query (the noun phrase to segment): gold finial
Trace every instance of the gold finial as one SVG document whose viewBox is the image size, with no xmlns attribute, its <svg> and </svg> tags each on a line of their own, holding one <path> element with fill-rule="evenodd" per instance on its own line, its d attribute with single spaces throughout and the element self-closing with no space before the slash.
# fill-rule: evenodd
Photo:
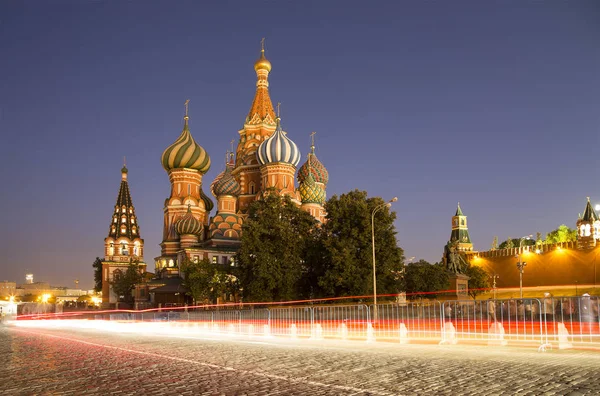
<svg viewBox="0 0 600 396">
<path fill-rule="evenodd" d="M 235 139 L 233 139 L 230 141 L 231 149 L 231 153 L 235 152 L 234 151 L 234 145 Z"/>
<path fill-rule="evenodd" d="M 185 105 L 185 116 L 188 117 L 188 108 L 190 100 L 188 98 L 185 102 L 184 107 Z"/>
<path fill-rule="evenodd" d="M 587 201 L 589 202 L 590 201 L 590 197 L 587 197 Z"/>
<path fill-rule="evenodd" d="M 188 213 L 191 213 L 191 203 L 188 203 Z"/>
<path fill-rule="evenodd" d="M 277 118 L 281 118 L 280 115 L 280 107 L 281 103 L 279 101 L 277 104 Z"/>
<path fill-rule="evenodd" d="M 126 167 L 126 156 L 124 156 L 123 166 Z"/>
<path fill-rule="evenodd" d="M 315 146 L 314 139 L 314 135 L 317 133 L 314 131 L 310 134 L 311 138 L 311 153 L 314 154 Z"/>
<path fill-rule="evenodd" d="M 264 50 L 264 44 L 265 40 L 264 36 L 261 40 L 261 52 L 264 52 L 265 48 Z"/>
</svg>

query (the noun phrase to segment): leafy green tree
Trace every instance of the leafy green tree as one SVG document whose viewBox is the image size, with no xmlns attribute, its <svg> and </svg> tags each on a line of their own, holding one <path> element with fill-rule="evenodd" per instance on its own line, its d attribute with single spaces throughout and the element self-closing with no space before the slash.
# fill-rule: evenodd
<svg viewBox="0 0 600 396">
<path fill-rule="evenodd" d="M 424 260 L 419 260 L 418 262 L 410 264 L 406 266 L 405 274 L 406 288 L 407 296 L 412 299 L 418 297 L 418 293 L 431 293 L 446 290 L 449 286 L 449 274 L 445 267 L 441 264 L 431 264 Z"/>
<path fill-rule="evenodd" d="M 102 291 L 102 263 L 103 259 L 97 257 L 92 265 L 94 269 L 94 291 L 98 293 Z"/>
<path fill-rule="evenodd" d="M 113 279 L 110 283 L 112 286 L 114 293 L 121 298 L 121 295 L 125 303 L 133 303 L 133 297 L 132 292 L 137 284 L 141 282 L 143 278 L 143 276 L 140 270 L 138 261 L 131 261 L 125 272 L 119 271 L 113 272 Z"/>
<path fill-rule="evenodd" d="M 510 238 L 503 242 L 499 245 L 499 249 L 504 249 L 517 248 L 521 246 L 531 246 L 535 245 L 535 240 L 531 239 L 532 238 L 522 240 L 518 238 Z"/>
<path fill-rule="evenodd" d="M 557 229 L 552 231 L 546 235 L 545 243 L 548 244 L 558 243 L 565 242 L 576 241 L 577 237 L 577 231 L 563 224 L 558 227 Z"/>
<path fill-rule="evenodd" d="M 489 288 L 489 284 L 490 278 L 488 273 L 480 267 L 472 265 L 469 265 L 465 273 L 465 275 L 469 276 L 470 278 L 468 282 L 468 294 L 474 299 L 485 291 L 485 289 Z"/>
<path fill-rule="evenodd" d="M 308 248 L 313 241 L 316 227 L 316 221 L 311 215 L 297 207 L 291 200 L 289 196 L 281 196 L 268 190 L 263 199 L 253 202 L 249 207 L 249 213 L 243 227 L 242 244 L 237 256 L 239 267 L 240 280 L 244 297 L 251 301 L 283 301 L 296 299 L 302 294 L 303 278 L 307 272 L 305 259 Z"/>
<path fill-rule="evenodd" d="M 187 294 L 193 298 L 194 303 L 198 303 L 212 300 L 211 287 L 211 282 L 217 271 L 216 266 L 212 264 L 206 259 L 201 260 L 198 262 L 194 262 L 186 258 L 181 264 L 182 271 L 184 276 L 184 284 L 188 290 Z"/>
<path fill-rule="evenodd" d="M 320 258 L 310 263 L 312 268 L 318 279 L 316 296 L 356 296 L 371 295 L 373 291 L 371 218 L 374 208 L 386 203 L 379 197 L 368 198 L 365 191 L 354 190 L 340 196 L 334 195 L 325 205 L 327 216 L 320 235 L 321 250 L 314 253 Z M 403 287 L 403 251 L 397 244 L 394 222 L 396 218 L 395 212 L 390 212 L 386 206 L 376 212 L 374 222 L 376 262 L 377 294 L 398 293 Z"/>
</svg>

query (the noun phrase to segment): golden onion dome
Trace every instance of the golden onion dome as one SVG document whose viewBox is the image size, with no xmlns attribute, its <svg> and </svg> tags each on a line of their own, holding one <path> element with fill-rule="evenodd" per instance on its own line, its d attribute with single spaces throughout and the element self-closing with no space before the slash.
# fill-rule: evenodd
<svg viewBox="0 0 600 396">
<path fill-rule="evenodd" d="M 254 67 L 255 71 L 261 70 L 265 70 L 268 72 L 272 71 L 271 70 L 271 65 L 270 61 L 266 59 L 264 52 L 264 48 L 261 52 L 260 58 L 255 62 Z"/>
</svg>

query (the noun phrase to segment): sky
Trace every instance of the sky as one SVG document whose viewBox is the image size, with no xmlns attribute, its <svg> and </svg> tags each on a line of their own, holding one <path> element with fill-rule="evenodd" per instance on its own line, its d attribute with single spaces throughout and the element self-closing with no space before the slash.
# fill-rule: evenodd
<svg viewBox="0 0 600 396">
<path fill-rule="evenodd" d="M 588 198 L 600 204 L 599 164 L 600 124 L 600 4 L 596 1 L 259 1 L 41 1 L 0 1 L 0 206 L 3 210 L 0 231 L 0 279 L 23 283 L 26 272 L 55 286 L 93 287 L 93 260 L 102 254 L 120 184 L 120 170 L 126 157 L 131 192 L 145 246 L 145 260 L 152 271 L 162 237 L 163 205 L 170 192 L 169 179 L 160 162 L 161 154 L 181 133 L 185 99 L 189 99 L 190 132 L 212 157 L 212 169 L 204 176 L 205 189 L 224 168 L 224 154 L 242 127 L 254 97 L 256 77 L 252 66 L 259 55 L 261 38 L 265 37 L 266 55 L 271 62 L 270 94 L 274 104 L 281 102 L 282 125 L 306 157 L 312 131 L 316 131 L 316 154 L 329 171 L 328 197 L 357 189 L 388 199 L 395 197 L 397 239 L 406 256 L 438 262 L 451 233 L 451 218 L 460 200 L 475 250 L 488 251 L 495 235 L 500 241 L 540 232 L 545 234 L 563 224 L 573 227 Z"/>
</svg>

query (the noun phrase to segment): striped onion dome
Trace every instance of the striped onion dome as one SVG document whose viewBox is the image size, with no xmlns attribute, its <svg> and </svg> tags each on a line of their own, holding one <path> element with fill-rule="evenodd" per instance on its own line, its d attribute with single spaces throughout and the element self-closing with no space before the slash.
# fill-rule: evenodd
<svg viewBox="0 0 600 396">
<path fill-rule="evenodd" d="M 226 195 L 237 196 L 241 193 L 241 188 L 240 184 L 236 181 L 231 172 L 231 166 L 227 165 L 225 172 L 223 176 L 217 183 L 214 187 L 214 192 L 217 197 L 222 195 Z"/>
<path fill-rule="evenodd" d="M 281 162 L 290 164 L 296 167 L 300 160 L 301 154 L 296 144 L 292 140 L 287 137 L 285 132 L 281 128 L 280 120 L 279 116 L 276 120 L 276 129 L 272 135 L 261 143 L 258 148 L 257 153 L 258 162 L 262 165 Z"/>
<path fill-rule="evenodd" d="M 175 228 L 176 232 L 180 235 L 199 235 L 202 231 L 203 227 L 201 223 L 194 217 L 191 211 L 191 207 L 192 206 L 188 205 L 188 210 L 185 216 L 184 216 L 175 223 Z"/>
<path fill-rule="evenodd" d="M 202 188 L 200 190 L 200 197 L 203 202 L 205 206 L 205 210 L 208 212 L 209 212 L 214 208 L 214 204 L 210 197 L 205 194 Z"/>
<path fill-rule="evenodd" d="M 178 139 L 163 152 L 161 159 L 163 167 L 166 171 L 182 168 L 193 169 L 197 170 L 204 175 L 209 169 L 211 164 L 209 155 L 200 145 L 195 142 L 189 130 L 188 122 L 189 118 L 186 114 L 184 118 L 184 127 L 182 132 Z"/>
<path fill-rule="evenodd" d="M 308 155 L 307 161 L 300 167 L 297 178 L 301 184 L 307 177 L 309 173 L 314 177 L 314 181 L 320 183 L 327 184 L 329 176 L 328 172 L 321 162 L 318 159 L 314 153 L 314 146 L 311 146 L 311 151 Z"/>
<path fill-rule="evenodd" d="M 224 176 L 227 169 L 226 169 L 217 175 L 213 181 L 210 186 L 210 192 L 211 192 L 213 196 L 217 197 L 217 194 L 215 193 L 215 189 L 214 189 L 217 184 L 223 177 Z"/>
<path fill-rule="evenodd" d="M 324 189 L 320 185 L 316 184 L 315 180 L 311 173 L 308 173 L 304 181 L 300 183 L 298 188 L 300 195 L 302 203 L 314 203 L 322 205 L 324 204 L 326 198 L 326 194 Z"/>
</svg>

